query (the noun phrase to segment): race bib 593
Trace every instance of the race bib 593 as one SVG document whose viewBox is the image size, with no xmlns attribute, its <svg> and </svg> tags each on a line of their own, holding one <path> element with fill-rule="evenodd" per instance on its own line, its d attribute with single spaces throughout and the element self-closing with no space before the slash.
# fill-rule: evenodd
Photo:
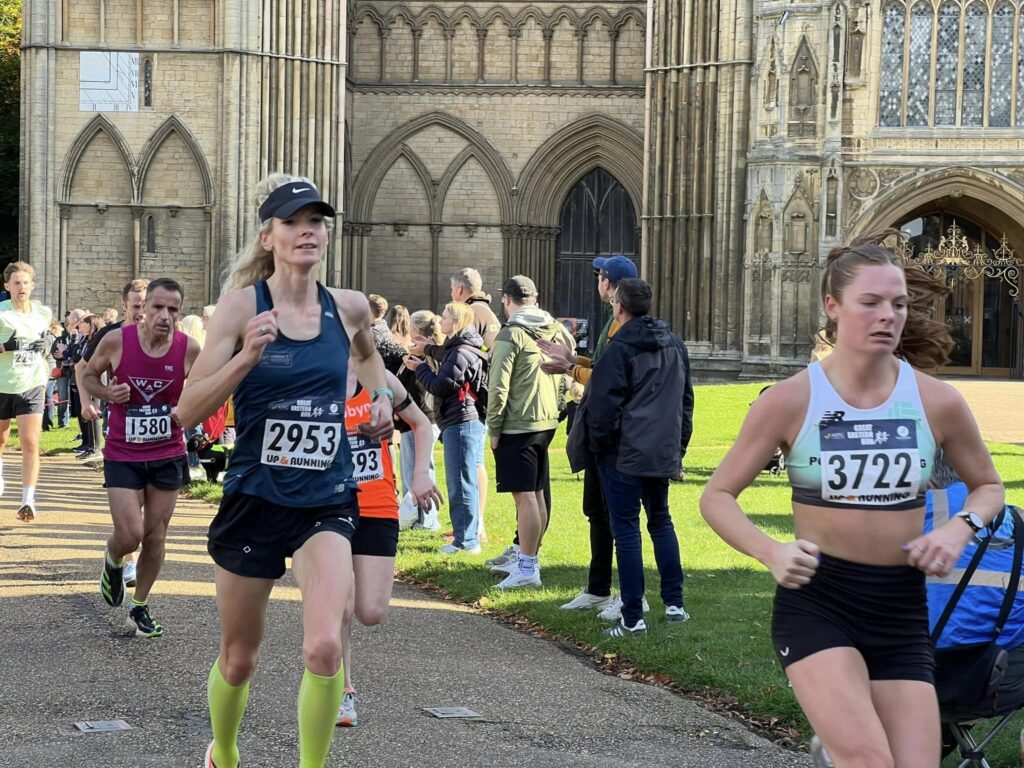
<svg viewBox="0 0 1024 768">
<path fill-rule="evenodd" d="M 922 462 L 919 452 L 916 420 L 910 419 L 881 419 L 869 421 L 839 421 L 820 425 L 821 498 L 832 503 L 866 506 L 889 505 L 914 499 L 919 495 L 922 476 Z"/>
</svg>

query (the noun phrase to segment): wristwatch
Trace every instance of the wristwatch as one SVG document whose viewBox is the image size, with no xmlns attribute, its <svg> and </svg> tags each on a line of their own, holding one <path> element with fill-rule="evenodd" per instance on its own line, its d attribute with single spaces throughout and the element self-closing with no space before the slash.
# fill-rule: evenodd
<svg viewBox="0 0 1024 768">
<path fill-rule="evenodd" d="M 983 521 L 976 513 L 968 511 L 964 511 L 956 515 L 956 517 L 963 519 L 968 525 L 974 533 L 977 533 L 985 527 L 985 523 Z"/>
<path fill-rule="evenodd" d="M 375 401 L 382 396 L 387 397 L 392 406 L 394 405 L 394 393 L 392 389 L 388 387 L 378 387 L 371 392 L 371 401 Z"/>
</svg>

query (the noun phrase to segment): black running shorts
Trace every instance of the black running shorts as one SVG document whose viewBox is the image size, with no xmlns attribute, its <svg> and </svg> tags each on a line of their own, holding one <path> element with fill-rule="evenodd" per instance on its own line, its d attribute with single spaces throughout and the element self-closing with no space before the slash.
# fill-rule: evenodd
<svg viewBox="0 0 1024 768">
<path fill-rule="evenodd" d="M 924 573 L 908 566 L 874 566 L 851 562 L 822 554 L 817 571 L 809 584 L 796 589 L 778 588 L 775 596 L 772 629 L 773 644 L 783 668 L 823 650 L 840 647 L 855 648 L 865 660 L 871 680 L 912 680 L 934 683 L 934 659 L 929 630 Z"/>
<path fill-rule="evenodd" d="M 45 386 L 40 386 L 21 393 L 12 394 L 0 393 L 0 420 L 8 420 L 25 415 L 42 414 L 44 410 L 45 392 Z"/>
<path fill-rule="evenodd" d="M 189 475 L 186 455 L 178 457 L 149 461 L 131 462 L 104 460 L 104 488 L 123 488 L 141 490 L 150 485 L 161 490 L 177 490 L 189 483 Z"/>
<path fill-rule="evenodd" d="M 392 557 L 396 556 L 399 537 L 399 521 L 395 519 L 368 517 L 361 517 L 358 529 L 352 539 L 352 554 L 365 556 Z"/>
<path fill-rule="evenodd" d="M 209 528 L 208 551 L 217 565 L 237 575 L 254 578 L 277 579 L 285 574 L 285 559 L 292 556 L 312 535 L 326 531 L 336 532 L 351 542 L 359 524 L 358 506 L 354 500 L 345 503 L 309 508 L 298 508 L 281 506 L 260 498 L 240 493 L 223 495 L 218 512 Z"/>
<path fill-rule="evenodd" d="M 494 449 L 496 485 L 497 492 L 534 492 L 543 490 L 548 487 L 550 478 L 549 447 L 554 435 L 554 429 L 549 431 L 509 434 L 501 434 L 498 447 Z"/>
</svg>

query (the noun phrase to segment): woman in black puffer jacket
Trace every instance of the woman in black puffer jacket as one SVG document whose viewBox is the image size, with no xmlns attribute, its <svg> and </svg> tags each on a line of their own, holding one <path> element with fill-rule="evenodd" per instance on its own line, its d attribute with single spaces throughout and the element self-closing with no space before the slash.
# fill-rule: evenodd
<svg viewBox="0 0 1024 768">
<path fill-rule="evenodd" d="M 453 302 L 446 306 L 441 316 L 441 330 L 448 338 L 444 345 L 444 357 L 436 374 L 422 359 L 408 358 L 405 365 L 415 372 L 417 379 L 434 398 L 436 424 L 440 429 L 443 443 L 449 505 L 454 534 L 454 542 L 441 548 L 442 553 L 452 554 L 462 551 L 477 553 L 481 550 L 478 538 L 478 493 L 476 467 L 481 446 L 476 424 L 479 420 L 475 395 L 483 384 L 486 354 L 482 352 L 483 341 L 476 329 L 473 311 L 468 305 Z"/>
</svg>

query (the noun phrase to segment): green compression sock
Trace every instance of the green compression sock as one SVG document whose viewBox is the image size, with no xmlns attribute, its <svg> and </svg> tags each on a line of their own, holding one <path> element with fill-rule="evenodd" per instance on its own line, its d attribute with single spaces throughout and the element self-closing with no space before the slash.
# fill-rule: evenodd
<svg viewBox="0 0 1024 768">
<path fill-rule="evenodd" d="M 300 768 L 323 768 L 328 755 L 335 729 L 337 714 L 344 692 L 344 665 L 334 676 L 328 677 L 319 676 L 305 670 L 300 686 L 298 698 L 298 712 L 300 755 Z"/>
<path fill-rule="evenodd" d="M 219 658 L 214 663 L 208 678 L 208 697 L 211 723 L 214 740 L 213 760 L 217 768 L 237 768 L 240 760 L 237 744 L 237 738 L 242 718 L 249 697 L 249 685 L 248 681 L 239 686 L 231 686 L 223 677 L 219 668 Z"/>
</svg>

